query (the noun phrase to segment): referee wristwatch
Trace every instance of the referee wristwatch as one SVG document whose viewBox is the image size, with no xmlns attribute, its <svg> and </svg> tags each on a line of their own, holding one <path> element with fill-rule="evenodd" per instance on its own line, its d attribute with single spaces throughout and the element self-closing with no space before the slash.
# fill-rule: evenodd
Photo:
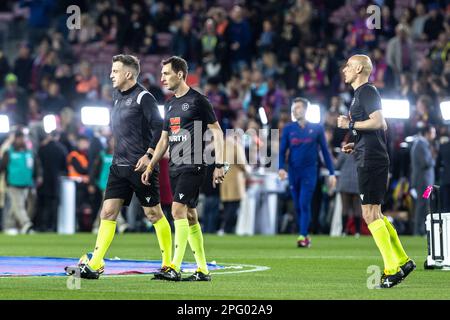
<svg viewBox="0 0 450 320">
<path fill-rule="evenodd" d="M 349 128 L 350 130 L 354 130 L 355 121 L 354 123 L 354 121 L 350 121 L 349 124 Z"/>
<path fill-rule="evenodd" d="M 357 132 L 355 128 L 354 130 L 355 121 L 350 121 L 349 124 L 349 129 L 351 132 L 353 136 L 357 136 Z"/>
<path fill-rule="evenodd" d="M 217 169 L 223 168 L 225 173 L 227 173 L 227 171 L 228 171 L 230 167 L 229 163 L 225 162 L 226 163 L 217 163 L 215 164 L 215 168 L 219 168 Z"/>
<path fill-rule="evenodd" d="M 152 155 L 150 152 L 146 152 L 146 156 L 150 159 L 152 159 L 153 156 Z"/>
</svg>

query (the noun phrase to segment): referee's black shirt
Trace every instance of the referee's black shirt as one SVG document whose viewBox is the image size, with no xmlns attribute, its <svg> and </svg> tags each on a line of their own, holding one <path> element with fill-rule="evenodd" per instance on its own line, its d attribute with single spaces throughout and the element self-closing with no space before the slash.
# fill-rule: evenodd
<svg viewBox="0 0 450 320">
<path fill-rule="evenodd" d="M 115 147 L 113 159 L 113 164 L 121 166 L 135 166 L 138 160 L 146 153 L 148 148 L 155 148 L 161 135 L 163 121 L 159 112 L 156 100 L 142 85 L 137 83 L 132 87 L 125 91 L 114 90 L 113 95 L 113 105 L 111 117 L 111 124 L 113 135 L 115 139 Z"/>
<path fill-rule="evenodd" d="M 383 129 L 377 130 L 353 130 L 354 136 L 356 132 L 355 141 L 354 154 L 358 167 L 376 167 L 389 165 L 389 159 L 387 151 L 386 136 Z M 349 116 L 352 121 L 364 121 L 369 119 L 369 115 L 374 112 L 382 109 L 381 104 L 381 98 L 378 91 L 375 86 L 369 83 L 365 83 L 356 89 L 354 93 L 354 98 L 350 107 Z"/>
<path fill-rule="evenodd" d="M 186 94 L 178 98 L 172 97 L 165 105 L 165 113 L 163 130 L 168 132 L 170 151 L 170 159 L 169 163 L 171 176 L 182 172 L 189 171 L 196 171 L 205 165 L 203 155 L 205 144 L 203 137 L 208 125 L 216 122 L 217 120 L 211 104 L 206 97 L 195 90 L 191 88 Z M 197 121 L 197 128 L 194 126 Z"/>
</svg>

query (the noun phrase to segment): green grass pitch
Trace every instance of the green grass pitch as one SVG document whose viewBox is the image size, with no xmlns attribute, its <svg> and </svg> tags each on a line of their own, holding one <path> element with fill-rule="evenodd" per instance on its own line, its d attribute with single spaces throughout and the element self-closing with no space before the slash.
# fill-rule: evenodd
<svg viewBox="0 0 450 320">
<path fill-rule="evenodd" d="M 66 285 L 67 277 L 32 277 L 0 278 L 0 299 L 167 299 L 171 300 L 214 299 L 238 300 L 251 299 L 359 299 L 450 299 L 450 271 L 424 270 L 423 263 L 426 256 L 426 239 L 422 237 L 401 237 L 407 251 L 419 267 L 401 284 L 391 289 L 373 290 L 367 288 L 368 266 L 373 265 L 381 266 L 382 262 L 372 238 L 367 236 L 356 239 L 352 237 L 340 238 L 332 238 L 325 236 L 313 236 L 313 246 L 309 249 L 296 248 L 295 243 L 295 236 L 257 236 L 249 237 L 205 235 L 205 244 L 208 262 L 215 260 L 219 264 L 243 264 L 270 267 L 266 271 L 235 273 L 240 269 L 228 269 L 234 273 L 214 274 L 212 283 L 175 283 L 150 280 L 151 275 L 139 276 L 103 277 L 96 281 L 82 280 L 80 290 L 69 290 Z M 79 234 L 71 236 L 64 236 L 52 234 L 38 234 L 34 235 L 15 237 L 0 235 L 0 256 L 35 256 L 78 257 L 91 250 L 95 242 L 95 236 L 91 234 Z M 123 259 L 141 259 L 155 260 L 160 259 L 155 234 L 126 234 L 116 236 L 107 255 L 108 258 L 117 256 Z M 188 246 L 185 257 L 186 261 L 195 261 Z"/>
</svg>

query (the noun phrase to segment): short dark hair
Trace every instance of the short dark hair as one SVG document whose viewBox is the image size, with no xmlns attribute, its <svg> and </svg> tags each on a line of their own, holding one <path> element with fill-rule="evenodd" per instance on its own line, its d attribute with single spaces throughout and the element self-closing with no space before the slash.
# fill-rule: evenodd
<svg viewBox="0 0 450 320">
<path fill-rule="evenodd" d="M 299 97 L 295 97 L 292 103 L 292 104 L 300 102 L 304 104 L 306 108 L 310 103 L 309 100 L 305 98 Z"/>
<path fill-rule="evenodd" d="M 120 54 L 118 55 L 113 56 L 112 60 L 113 64 L 115 62 L 121 62 L 126 66 L 132 68 L 135 72 L 135 77 L 137 78 L 140 72 L 140 62 L 138 58 L 132 55 Z"/>
<path fill-rule="evenodd" d="M 18 128 L 14 133 L 14 138 L 23 138 L 25 135 L 22 129 L 23 128 Z"/>
<path fill-rule="evenodd" d="M 425 124 L 424 126 L 419 127 L 418 131 L 420 135 L 424 136 L 429 133 L 430 133 L 433 128 L 435 129 L 435 127 L 434 126 L 429 124 Z"/>
<path fill-rule="evenodd" d="M 185 59 L 182 58 L 178 56 L 173 56 L 169 58 L 162 61 L 162 65 L 171 64 L 172 70 L 176 73 L 180 72 L 180 70 L 183 74 L 183 79 L 185 80 L 187 76 L 188 72 L 188 65 Z"/>
<path fill-rule="evenodd" d="M 90 140 L 88 136 L 83 134 L 79 134 L 77 137 L 77 141 L 85 140 L 88 141 Z"/>
<path fill-rule="evenodd" d="M 424 104 L 425 104 L 427 108 L 428 108 L 432 107 L 433 101 L 431 97 L 427 95 L 421 95 L 420 97 L 419 95 L 418 101 L 420 101 Z"/>
<path fill-rule="evenodd" d="M 219 85 L 220 83 L 220 78 L 216 76 L 212 76 L 207 79 L 207 84 L 214 85 Z"/>
</svg>

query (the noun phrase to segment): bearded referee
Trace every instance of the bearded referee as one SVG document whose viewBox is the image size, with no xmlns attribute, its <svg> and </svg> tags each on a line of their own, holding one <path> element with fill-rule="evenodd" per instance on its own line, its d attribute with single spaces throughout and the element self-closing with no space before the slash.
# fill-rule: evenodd
<svg viewBox="0 0 450 320">
<path fill-rule="evenodd" d="M 353 153 L 358 166 L 357 170 L 363 217 L 372 235 L 384 261 L 384 272 L 380 281 L 379 288 L 390 288 L 396 285 L 406 278 L 416 267 L 415 263 L 408 256 L 403 248 L 395 228 L 381 212 L 381 208 L 388 185 L 389 156 L 388 158 L 385 130 L 387 126 L 381 111 L 381 97 L 375 86 L 367 81 L 373 69 L 370 57 L 363 55 L 354 55 L 347 62 L 343 70 L 345 81 L 354 88 L 354 97 L 349 112 L 349 116 L 339 116 L 338 121 L 338 128 L 349 129 L 356 142 L 343 145 L 342 152 Z"/>
<path fill-rule="evenodd" d="M 146 216 L 154 225 L 162 254 L 162 270 L 170 264 L 172 244 L 170 226 L 161 208 L 160 201 L 158 173 L 159 169 L 155 163 L 153 173 L 149 176 L 150 186 L 144 185 L 141 181 L 141 175 L 148 165 L 161 134 L 163 120 L 159 112 L 155 98 L 141 85 L 137 81 L 140 70 L 139 60 L 135 56 L 121 54 L 113 57 L 110 77 L 114 88 L 113 97 L 113 104 L 111 120 L 112 130 L 116 143 L 103 203 L 100 216 L 101 220 L 93 256 L 87 265 L 80 265 L 80 278 L 97 279 L 102 272 L 101 263 L 114 237 L 116 229 L 116 220 L 122 206 L 128 206 L 134 192 L 138 198 Z"/>
<path fill-rule="evenodd" d="M 157 164 L 170 146 L 170 179 L 173 195 L 172 214 L 174 219 L 175 233 L 175 244 L 174 255 L 170 267 L 155 275 L 155 278 L 173 281 L 181 281 L 181 275 L 180 270 L 186 247 L 188 242 L 192 249 L 198 268 L 193 274 L 182 280 L 193 281 L 212 281 L 206 262 L 202 231 L 199 223 L 196 207 L 198 202 L 199 190 L 205 178 L 206 168 L 203 158 L 203 154 L 205 147 L 203 136 L 207 129 L 211 131 L 214 139 L 215 161 L 215 168 L 212 181 L 213 187 L 223 182 L 225 172 L 223 158 L 223 133 L 214 113 L 213 108 L 207 98 L 187 85 L 186 81 L 188 66 L 185 60 L 176 56 L 174 56 L 162 61 L 161 80 L 164 86 L 175 94 L 165 105 L 165 113 L 163 130 L 152 159 L 146 170 L 142 175 L 142 183 L 151 184 L 151 176 Z"/>
</svg>

